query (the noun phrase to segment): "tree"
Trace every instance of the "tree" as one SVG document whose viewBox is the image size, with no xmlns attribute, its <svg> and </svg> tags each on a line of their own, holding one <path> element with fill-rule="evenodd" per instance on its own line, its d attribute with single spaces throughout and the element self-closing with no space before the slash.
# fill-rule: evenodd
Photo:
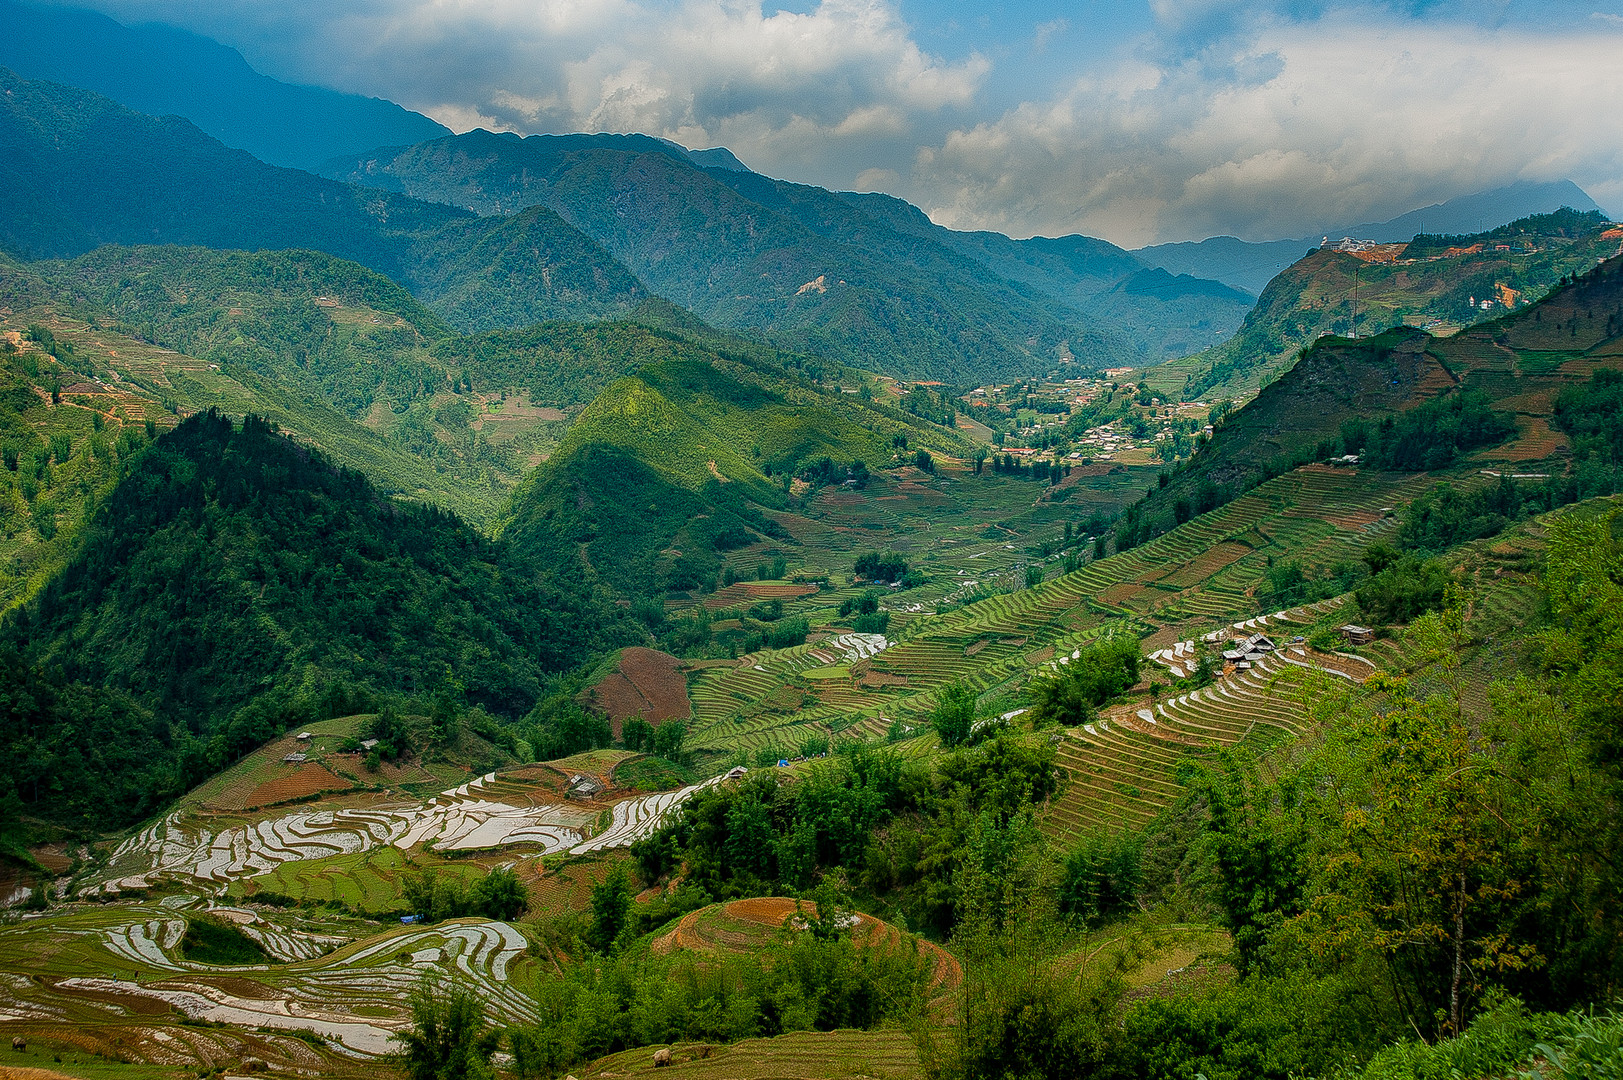
<svg viewBox="0 0 1623 1080">
<path fill-rule="evenodd" d="M 587 943 L 601 952 L 610 952 L 628 925 L 633 897 L 628 877 L 623 866 L 617 866 L 609 876 L 593 887 L 591 897 L 591 924 L 585 936 Z"/>
<path fill-rule="evenodd" d="M 499 868 L 492 871 L 473 887 L 473 906 L 484 917 L 495 920 L 509 920 L 517 918 L 528 908 L 529 893 L 512 868 Z"/>
<path fill-rule="evenodd" d="M 982 471 L 983 466 L 989 456 L 989 451 L 985 445 L 977 445 L 973 454 L 972 460 L 975 474 L 979 475 Z"/>
<path fill-rule="evenodd" d="M 941 688 L 931 715 L 931 723 L 945 747 L 956 747 L 967 741 L 971 733 L 975 717 L 976 693 L 972 688 L 960 682 L 952 682 Z"/>
<path fill-rule="evenodd" d="M 1033 708 L 1034 719 L 1057 722 L 1072 726 L 1091 721 L 1096 708 L 1129 689 L 1138 682 L 1141 654 L 1139 641 L 1130 634 L 1114 634 L 1082 650 L 1052 675 L 1035 681 L 1028 692 Z"/>
<path fill-rule="evenodd" d="M 678 763 L 682 760 L 687 725 L 682 720 L 672 718 L 663 722 L 654 730 L 652 747 L 656 756 Z"/>
<path fill-rule="evenodd" d="M 633 751 L 651 750 L 654 745 L 654 726 L 640 717 L 629 717 L 622 721 L 622 741 L 625 749 Z"/>
<path fill-rule="evenodd" d="M 1460 665 L 1465 619 L 1462 595 L 1451 586 L 1448 609 L 1418 619 L 1407 636 L 1420 645 L 1433 692 L 1418 695 L 1409 680 L 1384 675 L 1372 677 L 1365 686 L 1389 698 L 1383 710 L 1360 710 L 1335 729 L 1323 755 L 1301 780 L 1320 824 L 1312 862 L 1313 896 L 1305 923 L 1318 949 L 1335 952 L 1354 940 L 1366 942 L 1397 964 L 1420 1003 L 1446 1010 L 1445 1033 L 1457 1036 L 1464 1030 L 1470 997 L 1482 989 L 1488 973 L 1520 970 L 1541 961 L 1536 948 L 1497 915 L 1525 889 L 1513 855 L 1523 824 L 1533 821 L 1519 793 L 1504 784 L 1498 750 L 1466 715 Z"/>
<path fill-rule="evenodd" d="M 411 1080 L 482 1080 L 494 1076 L 489 1062 L 498 1045 L 498 1034 L 486 1024 L 478 1001 L 466 989 L 425 981 L 411 996 L 412 1023 L 408 1029 L 394 1038 L 403 1045 L 401 1057 Z"/>
</svg>

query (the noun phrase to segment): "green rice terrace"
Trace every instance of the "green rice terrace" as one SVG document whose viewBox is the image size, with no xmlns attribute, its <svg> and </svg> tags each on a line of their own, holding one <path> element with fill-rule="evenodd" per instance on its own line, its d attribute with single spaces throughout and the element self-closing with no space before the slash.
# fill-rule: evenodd
<svg viewBox="0 0 1623 1080">
<path fill-rule="evenodd" d="M 362 1074 L 409 1020 L 402 998 L 429 971 L 476 990 L 497 1023 L 527 1022 L 536 1014 L 528 987 L 549 954 L 543 929 L 625 861 L 625 851 L 698 793 L 791 757 L 790 778 L 818 766 L 799 759 L 807 738 L 888 743 L 912 758 L 939 752 L 928 718 L 948 684 L 969 685 L 996 721 L 1021 729 L 1027 683 L 1060 670 L 1092 642 L 1123 631 L 1142 641 L 1143 679 L 1090 723 L 1029 736 L 1052 741 L 1063 781 L 1038 812 L 1043 832 L 1062 843 L 1144 827 L 1180 796 L 1179 765 L 1243 743 L 1261 751 L 1305 731 L 1316 694 L 1408 663 L 1401 637 L 1350 652 L 1313 649 L 1304 636 L 1332 623 L 1342 597 L 1270 611 L 1256 595 L 1272 563 L 1289 555 L 1318 568 L 1358 557 L 1397 525 L 1392 511 L 1430 486 L 1431 478 L 1310 465 L 1279 477 L 1139 548 L 1066 569 L 1065 556 L 1033 546 L 1059 525 L 1060 509 L 1013 482 L 988 486 L 1001 525 L 976 524 L 948 492 L 973 478 L 898 475 L 861 492 L 833 489 L 782 521 L 803 547 L 803 583 L 745 580 L 694 603 L 725 617 L 728 607 L 774 599 L 812 626 L 806 644 L 682 664 L 694 782 L 649 793 L 621 781 L 646 755 L 617 749 L 478 771 L 453 757 L 366 765 L 355 743 L 368 717 L 342 717 L 287 732 L 191 792 L 159 817 L 107 843 L 41 851 L 62 874 L 59 901 L 0 925 L 0 1028 L 51 1048 L 52 1066 L 219 1068 L 251 1057 L 293 1070 Z M 400 925 L 406 879 L 429 872 L 470 882 L 497 868 L 515 868 L 532 893 L 525 920 L 454 918 L 429 926 Z M 835 572 L 876 541 L 917 561 L 928 583 L 882 597 L 885 632 L 858 632 L 838 606 L 866 591 Z M 782 1036 L 784 1061 L 812 1052 L 828 1076 L 871 1059 L 896 1076 L 918 1074 L 917 1051 L 895 1032 Z M 1475 566 L 1494 568 L 1478 601 L 1487 618 L 1515 618 L 1528 593 L 1519 583 L 1539 530 L 1526 528 L 1478 548 Z M 221 966 L 188 959 L 189 925 L 203 920 L 244 936 L 259 961 Z M 1269 634 L 1278 647 L 1189 690 L 1198 652 Z M 681 1075 L 746 1075 L 749 1042 L 678 1061 Z M 626 659 L 619 669 L 632 686 L 653 685 Z M 666 936 L 687 948 L 691 918 Z M 586 1075 L 618 1072 L 610 1058 Z M 733 553 L 741 568 L 762 551 Z M 14 899 L 34 886 L 16 877 Z"/>
</svg>

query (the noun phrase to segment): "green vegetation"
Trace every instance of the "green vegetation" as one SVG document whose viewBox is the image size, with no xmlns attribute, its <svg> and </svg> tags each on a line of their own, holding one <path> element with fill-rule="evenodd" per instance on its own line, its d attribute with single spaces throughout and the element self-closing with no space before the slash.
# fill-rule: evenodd
<svg viewBox="0 0 1623 1080">
<path fill-rule="evenodd" d="M 959 447 L 957 436 L 820 387 L 788 369 L 750 359 L 716 359 L 706 364 L 695 357 L 651 364 L 608 388 L 579 416 L 555 454 L 514 496 L 514 514 L 503 535 L 515 551 L 543 565 L 574 558 L 584 545 L 589 573 L 621 592 L 644 595 L 714 586 L 726 552 L 749 546 L 761 538 L 786 539 L 784 529 L 760 508 L 784 509 L 790 478 L 831 451 L 858 449 L 870 461 L 891 457 L 891 440 L 908 433 L 946 447 Z"/>
<path fill-rule="evenodd" d="M 512 869 L 498 868 L 470 883 L 460 878 L 441 874 L 432 869 L 402 875 L 400 887 L 406 911 L 424 923 L 434 923 L 445 919 L 478 916 L 491 919 L 510 920 L 518 918 L 529 905 L 529 894 Z"/>
<path fill-rule="evenodd" d="M 6 782 L 35 813 L 92 827 L 134 820 L 293 724 L 356 711 L 357 703 L 413 688 L 425 696 L 444 693 L 453 712 L 471 703 L 510 717 L 522 716 L 538 698 L 547 674 L 575 664 L 616 631 L 617 617 L 581 591 L 565 572 L 545 575 L 509 563 L 491 543 L 440 510 L 385 503 L 361 476 L 334 467 L 251 417 L 241 426 L 208 413 L 186 421 L 139 458 L 99 510 L 69 568 L 5 622 L 5 645 L 15 659 L 2 667 L 15 706 L 5 714 Z"/>
<path fill-rule="evenodd" d="M 806 930 L 785 929 L 764 946 L 739 955 L 661 957 L 643 944 L 598 963 L 573 965 L 563 978 L 543 983 L 537 998 L 540 1021 L 508 1030 L 517 1072 L 524 1077 L 555 1077 L 582 1063 L 628 1048 L 685 1041 L 726 1042 L 796 1031 L 827 1031 L 911 1022 L 921 1015 L 931 970 L 920 955 L 903 944 L 860 948 L 833 923 L 833 911 L 813 914 Z"/>
<path fill-rule="evenodd" d="M 1034 681 L 1030 690 L 1033 717 L 1040 722 L 1054 722 L 1074 726 L 1093 720 L 1098 707 L 1113 699 L 1138 682 L 1141 653 L 1139 642 L 1127 634 L 1118 633 L 1081 651 L 1079 656 L 1068 661 L 1057 673 Z"/>
<path fill-rule="evenodd" d="M 946 756 L 933 768 L 912 763 L 884 749 L 855 748 L 812 768 L 790 784 L 773 771 L 752 772 L 740 785 L 716 787 L 696 794 L 669 823 L 631 849 L 641 877 L 652 882 L 681 871 L 684 883 L 716 899 L 776 893 L 780 889 L 808 890 L 842 867 L 857 898 L 904 917 L 908 926 L 933 935 L 947 936 L 973 892 L 956 879 L 957 868 L 974 858 L 975 843 L 1002 845 L 1000 838 L 1029 831 L 1029 810 L 1056 790 L 1052 746 L 1001 733 L 975 747 Z"/>
<path fill-rule="evenodd" d="M 1342 447 L 1346 453 L 1359 455 L 1361 465 L 1366 454 L 1369 466 L 1386 470 L 1427 471 L 1445 467 L 1467 451 L 1498 444 L 1517 432 L 1513 416 L 1493 409 L 1488 395 L 1481 391 L 1466 391 L 1429 400 L 1399 415 L 1389 415 L 1373 426 L 1354 419 L 1343 423 L 1341 433 Z"/>
<path fill-rule="evenodd" d="M 483 1080 L 494 1075 L 490 1061 L 499 1043 L 499 1037 L 484 1018 L 479 1000 L 464 988 L 442 986 L 427 980 L 412 993 L 410 1000 L 412 1023 L 398 1038 L 402 1046 L 400 1057 L 411 1080 Z"/>
<path fill-rule="evenodd" d="M 222 918 L 206 915 L 198 915 L 186 919 L 186 929 L 179 946 L 182 953 L 187 959 L 195 963 L 223 966 L 267 963 L 270 959 L 260 944 L 241 930 L 236 924 Z"/>
</svg>

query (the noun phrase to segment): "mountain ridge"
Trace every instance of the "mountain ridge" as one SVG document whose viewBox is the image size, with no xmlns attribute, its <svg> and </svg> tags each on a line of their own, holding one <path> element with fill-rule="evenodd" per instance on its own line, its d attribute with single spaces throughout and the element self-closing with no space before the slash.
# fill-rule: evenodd
<svg viewBox="0 0 1623 1080">
<path fill-rule="evenodd" d="M 415 142 L 449 133 L 443 125 L 390 101 L 282 82 L 255 71 L 238 52 L 209 38 L 160 24 L 127 26 L 89 9 L 51 7 L 6 0 L 0 4 L 0 21 L 8 30 L 0 39 L 0 64 L 26 77 L 77 86 L 100 93 L 136 111 L 154 115 L 180 115 L 230 147 L 245 150 L 270 164 L 313 170 L 332 156 L 385 144 Z"/>
</svg>

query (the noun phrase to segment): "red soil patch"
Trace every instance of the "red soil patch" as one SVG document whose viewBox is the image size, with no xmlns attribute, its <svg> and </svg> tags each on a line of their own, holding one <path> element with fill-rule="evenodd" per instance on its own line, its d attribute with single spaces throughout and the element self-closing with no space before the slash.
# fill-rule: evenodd
<svg viewBox="0 0 1623 1080">
<path fill-rule="evenodd" d="M 693 715 L 680 660 L 669 654 L 643 647 L 623 649 L 617 670 L 584 692 L 586 703 L 592 708 L 608 716 L 617 738 L 623 719 L 640 717 L 654 723 L 669 719 L 687 719 Z"/>
<path fill-rule="evenodd" d="M 286 774 L 261 784 L 244 799 L 244 808 L 250 808 L 315 794 L 323 791 L 351 787 L 350 782 L 337 777 L 320 765 L 312 762 L 303 764 Z"/>
<path fill-rule="evenodd" d="M 858 685 L 865 687 L 903 686 L 909 685 L 907 676 L 874 671 L 864 673 L 858 681 Z"/>
</svg>

